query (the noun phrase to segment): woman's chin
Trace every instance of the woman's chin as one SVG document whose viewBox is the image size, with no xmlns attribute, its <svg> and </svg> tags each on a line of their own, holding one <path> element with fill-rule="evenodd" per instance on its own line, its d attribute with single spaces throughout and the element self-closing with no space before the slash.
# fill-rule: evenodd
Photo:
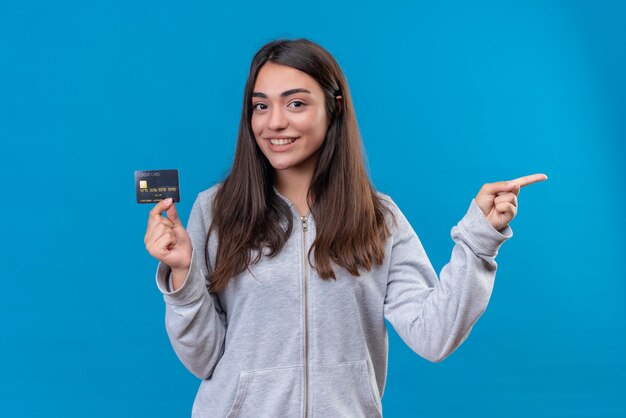
<svg viewBox="0 0 626 418">
<path fill-rule="evenodd" d="M 272 167 L 276 170 L 286 170 L 294 167 L 293 163 L 292 162 L 278 161 L 271 161 L 270 159 L 270 163 Z"/>
</svg>

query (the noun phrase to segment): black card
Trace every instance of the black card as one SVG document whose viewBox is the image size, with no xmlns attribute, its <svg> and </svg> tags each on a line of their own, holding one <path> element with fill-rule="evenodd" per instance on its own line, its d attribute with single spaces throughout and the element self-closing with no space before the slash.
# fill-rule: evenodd
<svg viewBox="0 0 626 418">
<path fill-rule="evenodd" d="M 167 198 L 173 198 L 174 202 L 180 202 L 180 194 L 178 169 L 169 169 L 167 170 L 157 170 L 135 171 L 135 183 L 137 203 L 155 203 Z"/>
</svg>

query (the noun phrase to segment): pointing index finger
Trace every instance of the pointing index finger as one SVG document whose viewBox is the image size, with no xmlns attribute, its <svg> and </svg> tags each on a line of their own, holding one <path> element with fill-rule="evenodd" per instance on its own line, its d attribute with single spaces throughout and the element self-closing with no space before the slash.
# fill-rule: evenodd
<svg viewBox="0 0 626 418">
<path fill-rule="evenodd" d="M 547 180 L 547 175 L 543 174 L 535 174 L 531 175 L 520 177 L 514 180 L 511 180 L 507 183 L 510 183 L 514 182 L 520 185 L 520 188 L 534 183 Z"/>
</svg>

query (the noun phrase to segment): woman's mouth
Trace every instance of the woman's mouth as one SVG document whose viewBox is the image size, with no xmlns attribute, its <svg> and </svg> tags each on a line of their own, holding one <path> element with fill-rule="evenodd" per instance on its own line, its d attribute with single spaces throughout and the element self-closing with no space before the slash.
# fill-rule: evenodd
<svg viewBox="0 0 626 418">
<path fill-rule="evenodd" d="M 270 138 L 269 140 L 272 145 L 279 146 L 283 146 L 288 145 L 294 142 L 294 141 L 298 138 L 295 137 L 291 138 Z"/>
<path fill-rule="evenodd" d="M 287 151 L 292 148 L 294 143 L 300 137 L 282 137 L 280 138 L 265 138 L 268 140 L 271 150 L 276 152 Z"/>
</svg>

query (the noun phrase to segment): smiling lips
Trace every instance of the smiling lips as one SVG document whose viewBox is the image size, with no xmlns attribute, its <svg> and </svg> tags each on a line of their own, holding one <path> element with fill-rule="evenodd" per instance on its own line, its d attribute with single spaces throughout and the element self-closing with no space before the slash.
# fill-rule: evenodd
<svg viewBox="0 0 626 418">
<path fill-rule="evenodd" d="M 276 147 L 284 147 L 289 145 L 296 141 L 299 137 L 272 137 L 270 138 L 265 138 L 270 141 L 271 146 Z"/>
</svg>

